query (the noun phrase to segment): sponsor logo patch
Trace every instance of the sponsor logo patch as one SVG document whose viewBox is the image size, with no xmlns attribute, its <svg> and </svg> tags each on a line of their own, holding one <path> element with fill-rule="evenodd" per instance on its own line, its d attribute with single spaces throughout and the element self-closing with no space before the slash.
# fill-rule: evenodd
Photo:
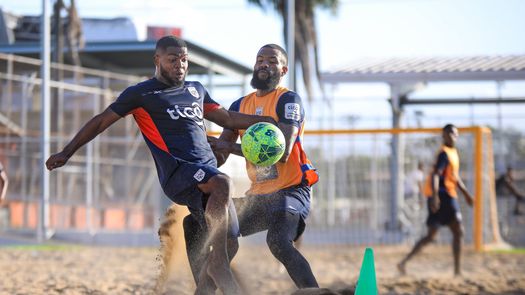
<svg viewBox="0 0 525 295">
<path fill-rule="evenodd" d="M 286 119 L 290 119 L 295 121 L 299 121 L 301 118 L 301 107 L 299 104 L 295 103 L 286 103 L 285 106 L 285 117 Z"/>
<path fill-rule="evenodd" d="M 199 94 L 195 87 L 191 87 L 193 86 L 189 87 L 188 88 L 188 92 L 189 90 L 190 94 L 196 98 L 199 98 Z"/>
<path fill-rule="evenodd" d="M 264 167 L 260 166 L 255 166 L 256 174 L 256 182 L 262 182 L 270 180 L 277 179 L 278 177 L 278 173 L 276 165 L 273 165 Z"/>
<path fill-rule="evenodd" d="M 205 172 L 201 169 L 199 169 L 194 175 L 193 177 L 198 181 L 199 181 L 199 182 L 203 180 L 205 176 Z"/>
<path fill-rule="evenodd" d="M 262 116 L 263 112 L 263 107 L 259 107 L 261 106 L 257 107 L 256 106 L 255 115 Z"/>
<path fill-rule="evenodd" d="M 170 117 L 174 120 L 178 120 L 180 117 L 185 118 L 195 119 L 194 121 L 199 125 L 203 126 L 203 114 L 202 110 L 200 106 L 197 102 L 193 102 L 192 106 L 190 107 L 179 107 L 179 105 L 175 105 L 171 108 L 167 108 L 166 110 Z"/>
</svg>

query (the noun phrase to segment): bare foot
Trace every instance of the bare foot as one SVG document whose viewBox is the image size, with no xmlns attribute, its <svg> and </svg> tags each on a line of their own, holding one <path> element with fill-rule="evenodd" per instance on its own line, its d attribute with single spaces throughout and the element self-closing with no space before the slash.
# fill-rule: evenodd
<svg viewBox="0 0 525 295">
<path fill-rule="evenodd" d="M 406 273 L 405 264 L 401 262 L 397 264 L 397 268 L 400 274 L 402 275 L 406 275 Z"/>
</svg>

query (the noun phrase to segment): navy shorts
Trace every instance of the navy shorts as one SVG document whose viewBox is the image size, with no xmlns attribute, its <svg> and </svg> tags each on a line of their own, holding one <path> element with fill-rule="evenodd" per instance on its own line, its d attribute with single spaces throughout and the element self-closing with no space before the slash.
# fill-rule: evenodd
<svg viewBox="0 0 525 295">
<path fill-rule="evenodd" d="M 199 184 L 207 182 L 211 177 L 220 174 L 224 174 L 214 167 L 209 165 L 186 162 L 181 162 L 167 182 L 163 189 L 168 198 L 177 204 L 187 206 L 190 212 L 194 218 L 202 227 L 206 228 L 206 222 L 204 213 L 209 195 L 204 194 L 198 187 Z M 239 228 L 234 206 L 232 201 L 230 201 L 229 208 L 229 219 L 230 227 L 229 231 L 232 236 L 239 236 Z"/>
<path fill-rule="evenodd" d="M 311 189 L 309 186 L 300 185 L 293 187 L 284 189 L 271 194 L 258 195 L 254 195 L 233 199 L 238 215 L 238 219 L 240 227 L 240 235 L 247 236 L 268 229 L 273 212 L 285 211 L 294 214 L 300 215 L 300 221 L 298 225 L 296 239 L 305 231 L 305 220 L 309 213 Z"/>
<path fill-rule="evenodd" d="M 432 213 L 430 209 L 430 204 L 431 200 L 429 197 L 427 201 L 428 213 L 428 217 L 426 222 L 427 226 L 432 227 L 437 227 L 443 225 L 447 225 L 454 221 L 461 223 L 462 219 L 461 213 L 459 205 L 457 198 L 452 197 L 445 192 L 439 192 L 440 203 L 440 207 L 436 213 Z"/>
</svg>

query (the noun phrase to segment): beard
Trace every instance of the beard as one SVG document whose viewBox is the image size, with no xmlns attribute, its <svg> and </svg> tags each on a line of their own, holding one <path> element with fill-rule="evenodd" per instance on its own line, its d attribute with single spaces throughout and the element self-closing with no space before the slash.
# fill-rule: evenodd
<svg viewBox="0 0 525 295">
<path fill-rule="evenodd" d="M 264 90 L 268 90 L 273 89 L 277 86 L 280 80 L 280 77 L 278 73 L 267 71 L 269 74 L 267 78 L 263 80 L 258 77 L 258 73 L 262 70 L 256 70 L 258 71 L 254 71 L 250 84 L 254 89 Z"/>
<path fill-rule="evenodd" d="M 185 76 L 180 80 L 172 79 L 170 76 L 170 75 L 169 71 L 162 67 L 162 65 L 159 65 L 159 68 L 161 76 L 172 86 L 179 87 L 183 85 L 184 84 Z"/>
</svg>

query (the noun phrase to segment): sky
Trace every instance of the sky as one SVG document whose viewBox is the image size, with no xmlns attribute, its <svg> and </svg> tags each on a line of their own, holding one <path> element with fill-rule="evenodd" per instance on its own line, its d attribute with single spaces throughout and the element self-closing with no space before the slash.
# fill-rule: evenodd
<svg viewBox="0 0 525 295">
<path fill-rule="evenodd" d="M 525 54 L 525 16 L 525 0 L 342 0 L 337 14 L 322 10 L 316 11 L 318 35 L 320 43 L 321 70 L 325 71 L 355 59 L 375 57 L 463 56 Z M 142 24 L 182 27 L 183 37 L 201 46 L 211 49 L 249 67 L 253 65 L 256 53 L 260 46 L 267 43 L 283 44 L 282 21 L 272 9 L 265 12 L 243 0 L 197 0 L 193 1 L 161 0 L 77 0 L 78 10 L 81 17 L 112 17 L 127 16 Z M 333 91 L 338 117 L 358 117 L 358 127 L 388 127 L 390 108 L 386 101 L 389 91 L 387 85 L 342 85 Z M 467 84 L 443 83 L 439 85 L 431 85 L 417 95 L 441 97 L 445 96 L 484 97 L 495 97 L 499 93 L 516 96 L 525 96 L 525 85 L 521 83 L 504 83 L 499 89 L 495 83 Z M 496 110 L 505 113 L 506 118 L 517 118 L 525 112 L 525 106 L 514 104 L 510 106 L 454 106 L 454 116 L 468 119 L 472 123 L 482 123 L 485 117 L 493 125 L 497 116 Z M 0 0 L 0 5 L 3 9 L 20 14 L 40 14 L 42 0 L 26 0 L 12 1 Z M 444 113 L 450 113 L 450 106 L 407 109 L 407 125 L 416 122 L 410 118 L 417 111 L 422 111 L 428 118 L 428 125 L 440 124 Z M 525 119 L 512 124 L 525 126 Z M 374 112 L 367 112 L 371 107 Z"/>
</svg>

